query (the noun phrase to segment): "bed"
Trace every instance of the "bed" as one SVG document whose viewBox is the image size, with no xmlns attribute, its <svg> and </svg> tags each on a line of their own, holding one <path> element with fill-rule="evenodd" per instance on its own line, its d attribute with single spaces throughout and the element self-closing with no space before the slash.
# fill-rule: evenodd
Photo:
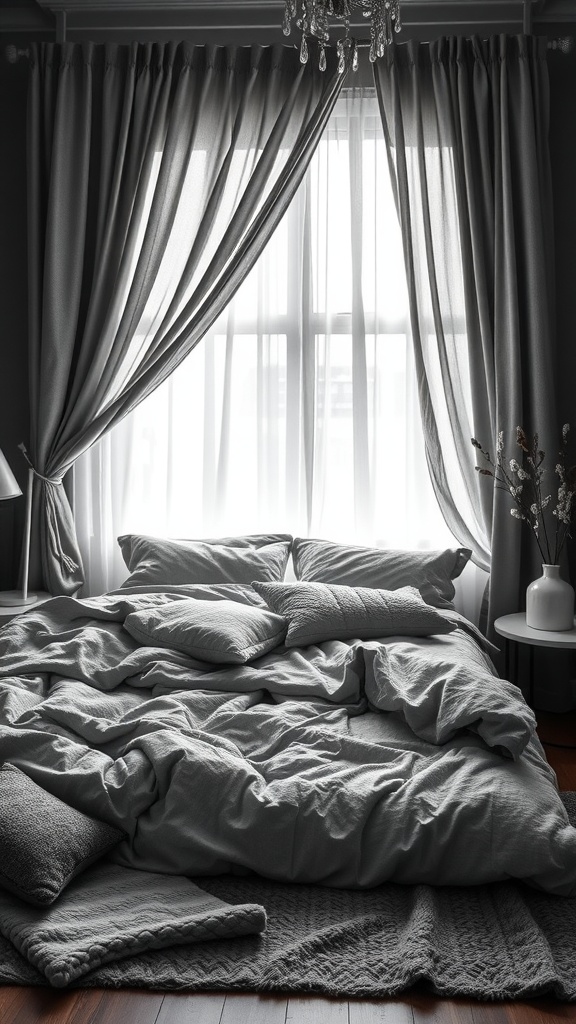
<svg viewBox="0 0 576 1024">
<path fill-rule="evenodd" d="M 558 896 L 576 894 L 576 837 L 535 730 L 535 720 L 519 689 L 496 674 L 489 645 L 474 625 L 453 609 L 454 583 L 471 553 L 463 549 L 428 552 L 389 551 L 275 534 L 191 541 L 127 535 L 119 539 L 129 576 L 116 592 L 82 600 L 60 596 L 12 621 L 0 631 L 0 762 L 64 803 L 116 832 L 108 860 L 126 868 L 197 878 L 227 874 L 351 889 L 370 888 L 386 881 L 458 886 L 514 879 Z M 284 578 L 291 557 L 294 579 Z"/>
</svg>

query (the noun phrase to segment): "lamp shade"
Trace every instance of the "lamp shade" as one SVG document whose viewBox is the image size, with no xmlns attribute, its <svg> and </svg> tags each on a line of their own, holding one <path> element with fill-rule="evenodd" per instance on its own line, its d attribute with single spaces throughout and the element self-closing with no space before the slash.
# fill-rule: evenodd
<svg viewBox="0 0 576 1024">
<path fill-rule="evenodd" d="M 22 492 L 1 450 L 0 451 L 0 499 L 6 499 L 19 496 Z"/>
</svg>

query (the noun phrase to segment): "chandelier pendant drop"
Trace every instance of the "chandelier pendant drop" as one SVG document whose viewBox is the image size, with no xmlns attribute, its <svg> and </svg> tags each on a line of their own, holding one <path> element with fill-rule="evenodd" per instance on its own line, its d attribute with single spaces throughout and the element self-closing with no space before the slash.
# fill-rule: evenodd
<svg viewBox="0 0 576 1024">
<path fill-rule="evenodd" d="M 370 19 L 370 45 L 369 58 L 372 63 L 384 54 L 387 46 L 393 41 L 393 33 L 401 30 L 400 0 L 285 0 L 283 31 L 286 36 L 290 34 L 293 20 L 301 31 L 300 60 L 306 64 L 309 58 L 308 36 L 319 40 L 319 66 L 322 71 L 326 68 L 325 48 L 329 41 L 329 20 L 334 19 L 344 23 L 345 35 L 337 44 L 339 73 L 343 73 L 346 68 L 348 54 L 353 70 L 358 68 L 358 50 L 356 41 L 350 36 L 350 17 L 353 9 L 361 9 L 364 18 Z"/>
</svg>

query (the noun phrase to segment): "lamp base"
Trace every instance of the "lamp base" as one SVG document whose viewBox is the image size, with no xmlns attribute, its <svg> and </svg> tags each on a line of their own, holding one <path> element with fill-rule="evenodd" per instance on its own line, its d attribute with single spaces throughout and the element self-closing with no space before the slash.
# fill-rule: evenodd
<svg viewBox="0 0 576 1024">
<path fill-rule="evenodd" d="M 0 593 L 0 606 L 26 606 L 35 603 L 38 597 L 37 593 L 29 593 L 24 600 L 23 591 L 4 591 Z"/>
</svg>

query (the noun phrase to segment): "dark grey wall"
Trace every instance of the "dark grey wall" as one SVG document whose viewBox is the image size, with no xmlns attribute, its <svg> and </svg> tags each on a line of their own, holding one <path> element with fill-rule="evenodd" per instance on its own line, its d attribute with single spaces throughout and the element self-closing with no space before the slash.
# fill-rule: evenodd
<svg viewBox="0 0 576 1024">
<path fill-rule="evenodd" d="M 551 121 L 550 142 L 552 161 L 556 249 L 557 315 L 559 357 L 559 418 L 572 424 L 576 445 L 576 114 L 576 49 L 566 56 L 553 51 L 548 57 L 551 97 Z"/>
<path fill-rule="evenodd" d="M 26 276 L 27 272 L 25 131 L 26 127 L 26 60 L 10 66 L 4 58 L 4 45 L 9 42 L 26 47 L 29 37 L 4 37 L 0 36 L 0 226 L 0 444 L 22 486 L 25 482 L 25 466 L 17 447 L 21 440 L 28 441 Z M 560 417 L 572 423 L 576 440 L 576 115 L 576 51 L 568 55 L 552 52 L 549 57 L 551 100 L 551 147 L 555 206 L 557 313 L 559 350 Z M 24 500 L 20 498 L 0 503 L 0 589 L 15 586 L 21 536 Z M 569 34 L 575 30 L 575 25 L 557 25 L 557 35 Z"/>
<path fill-rule="evenodd" d="M 24 490 L 27 475 L 24 461 L 17 447 L 18 443 L 28 439 L 27 337 L 26 153 L 26 94 L 27 72 L 26 60 L 12 66 L 3 58 L 5 41 L 0 37 L 0 341 L 0 446 L 20 484 Z M 13 588 L 16 584 L 23 515 L 24 498 L 0 501 L 0 590 Z"/>
</svg>

